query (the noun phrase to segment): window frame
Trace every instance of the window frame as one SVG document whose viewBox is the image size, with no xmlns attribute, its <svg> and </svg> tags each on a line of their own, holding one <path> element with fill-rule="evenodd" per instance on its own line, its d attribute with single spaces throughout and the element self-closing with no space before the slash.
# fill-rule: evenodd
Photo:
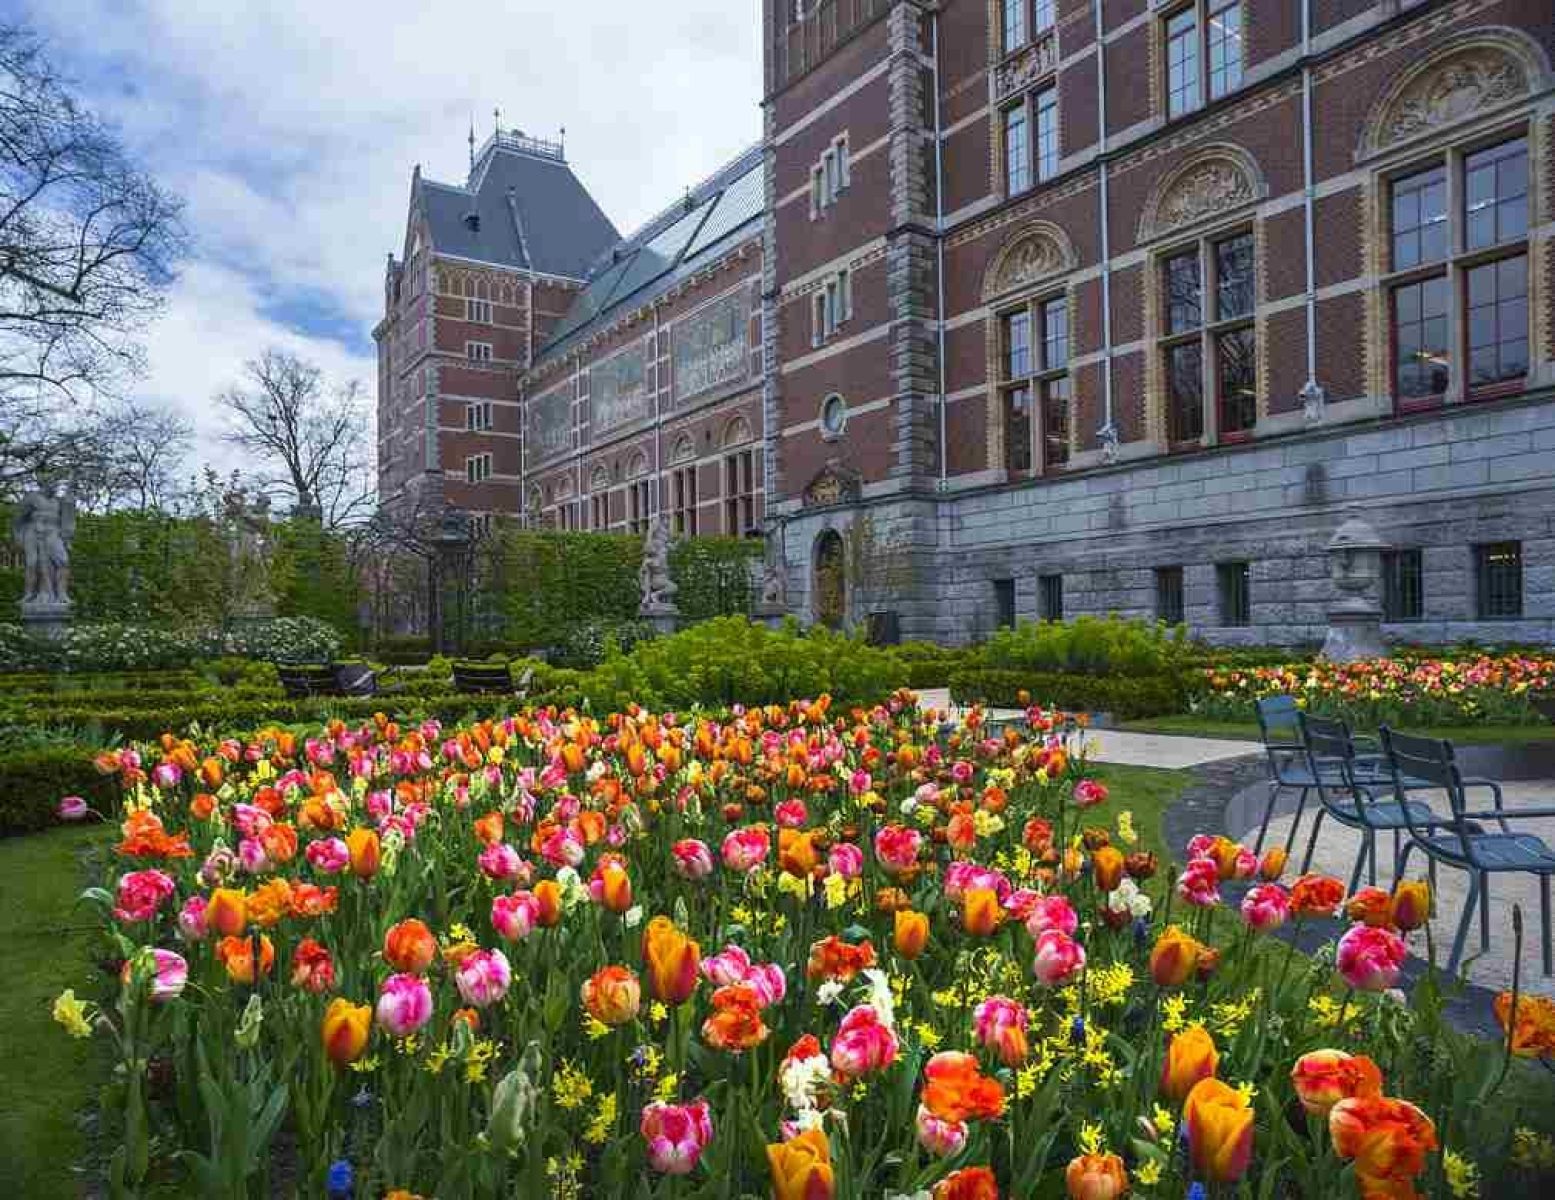
<svg viewBox="0 0 1555 1200">
<path fill-rule="evenodd" d="M 1074 392 L 1072 376 L 1074 325 L 1069 288 L 1063 287 L 1037 293 L 993 315 L 998 324 L 998 377 L 999 413 L 1004 426 L 1004 467 L 1012 476 L 1047 475 L 1068 464 L 1073 456 Z M 1024 466 L 1017 465 L 1011 404 L 1018 393 L 1025 393 L 1027 406 Z M 1048 448 L 1055 409 L 1062 408 L 1063 453 L 1057 456 Z M 1017 364 L 1009 338 L 1016 321 L 1022 321 L 1026 330 L 1024 356 Z M 1050 338 L 1049 311 L 1063 313 L 1062 338 Z M 1054 364 L 1048 360 L 1055 340 L 1063 343 L 1063 361 Z"/>
<path fill-rule="evenodd" d="M 1485 621 L 1522 620 L 1526 615 L 1526 573 L 1523 558 L 1523 542 L 1514 538 L 1491 542 L 1475 543 L 1474 549 L 1475 591 L 1475 620 Z M 1507 611 L 1496 611 L 1498 599 L 1494 592 L 1490 575 L 1494 556 L 1498 553 L 1515 555 L 1515 561 L 1509 569 L 1515 577 L 1515 593 L 1507 604 Z"/>
<path fill-rule="evenodd" d="M 1183 3 L 1154 0 L 1161 9 L 1158 26 L 1163 92 L 1161 110 L 1165 121 L 1182 120 L 1246 87 L 1248 22 L 1243 0 L 1187 0 Z M 1236 54 L 1234 59 L 1227 57 L 1220 73 L 1229 80 L 1217 93 L 1214 84 L 1213 51 L 1216 47 L 1215 18 L 1229 10 L 1236 10 L 1236 27 L 1234 39 Z M 1172 77 L 1172 47 L 1179 38 L 1173 35 L 1172 25 L 1190 14 L 1193 26 L 1182 38 L 1191 42 L 1194 76 L 1187 89 L 1174 88 Z M 1192 90 L 1181 107 L 1174 109 L 1174 96 L 1186 90 Z"/>
<path fill-rule="evenodd" d="M 1164 247 L 1156 253 L 1153 284 L 1160 298 L 1160 318 L 1156 341 L 1162 369 L 1165 434 L 1169 452 L 1199 449 L 1205 446 L 1249 441 L 1255 436 L 1260 414 L 1258 323 L 1260 288 L 1255 222 L 1247 219 L 1198 233 L 1195 237 Z M 1250 423 L 1231 428 L 1227 418 L 1228 402 L 1222 386 L 1223 345 L 1230 337 L 1250 337 L 1253 391 Z M 1177 348 L 1197 345 L 1199 398 L 1198 433 L 1191 436 L 1174 436 L 1175 401 L 1171 363 Z M 1243 238 L 1247 243 L 1249 304 L 1231 316 L 1221 316 L 1224 283 L 1220 249 Z M 1169 282 L 1174 262 L 1193 261 L 1197 275 L 1197 324 L 1176 330 L 1172 328 L 1174 306 Z"/>
<path fill-rule="evenodd" d="M 471 323 L 488 324 L 494 324 L 494 315 L 493 302 L 489 299 L 466 296 L 465 301 L 465 320 Z"/>
<path fill-rule="evenodd" d="M 1064 621 L 1063 573 L 1051 572 L 1038 575 L 1038 616 L 1041 621 Z"/>
<path fill-rule="evenodd" d="M 1383 193 L 1377 207 L 1382 223 L 1379 233 L 1386 260 L 1378 284 L 1386 338 L 1386 389 L 1398 414 L 1426 411 L 1459 402 L 1491 400 L 1525 391 L 1533 356 L 1535 312 L 1531 300 L 1536 227 L 1526 198 L 1534 191 L 1535 154 L 1532 121 L 1527 116 L 1409 158 L 1379 172 L 1375 186 Z M 1495 344 L 1524 341 L 1524 371 L 1476 384 L 1471 376 L 1472 318 L 1469 283 L 1475 270 L 1519 259 L 1522 263 L 1524 325 L 1521 338 L 1500 339 Z M 1441 390 L 1405 398 L 1400 384 L 1402 371 L 1399 298 L 1404 289 L 1443 280 L 1446 302 L 1446 372 Z M 1523 230 L 1485 245 L 1470 246 L 1471 219 L 1468 181 L 1471 159 L 1512 146 L 1521 142 L 1524 181 Z M 1437 169 L 1444 173 L 1445 250 L 1442 257 L 1398 266 L 1398 228 L 1395 224 L 1395 201 L 1398 185 Z M 1496 218 L 1505 199 L 1495 193 Z M 1505 298 L 1498 296 L 1495 308 L 1497 321 Z"/>
<path fill-rule="evenodd" d="M 471 455 L 467 455 L 465 459 L 465 482 L 469 485 L 478 485 L 489 481 L 493 474 L 492 452 L 486 451 Z"/>
<path fill-rule="evenodd" d="M 1185 572 L 1182 565 L 1166 565 L 1153 568 L 1155 591 L 1155 614 L 1157 619 L 1172 625 L 1184 624 L 1186 620 Z"/>
<path fill-rule="evenodd" d="M 494 348 L 492 343 L 473 340 L 465 340 L 465 357 L 468 362 L 480 364 L 491 364 L 494 360 Z"/>
<path fill-rule="evenodd" d="M 698 537 L 698 512 L 699 506 L 697 480 L 697 464 L 693 461 L 675 468 L 671 474 L 671 529 L 675 536 Z"/>
<path fill-rule="evenodd" d="M 1251 562 L 1247 560 L 1231 560 L 1216 563 L 1217 618 L 1220 628 L 1248 628 L 1252 626 Z"/>
<path fill-rule="evenodd" d="M 994 629 L 1014 628 L 1018 622 L 1016 584 L 1014 578 L 997 578 L 991 581 L 994 591 Z M 1008 621 L 1003 619 L 1007 613 Z"/>
<path fill-rule="evenodd" d="M 1424 620 L 1424 585 L 1423 552 L 1420 547 L 1400 547 L 1382 551 L 1382 618 L 1385 623 L 1400 624 L 1420 622 Z"/>
<path fill-rule="evenodd" d="M 755 521 L 755 466 L 754 447 L 744 447 L 727 451 L 723 458 L 724 512 L 724 532 L 729 536 L 739 537 L 752 536 L 757 533 Z"/>
<path fill-rule="evenodd" d="M 1060 100 L 1056 79 L 1050 79 L 1040 85 L 1029 88 L 1018 97 L 999 108 L 1003 184 L 1006 198 L 1021 195 L 1057 177 L 1062 171 Z M 1021 119 L 1021 145 L 1019 157 L 1022 185 L 1016 188 L 1011 168 L 1017 156 L 1012 152 L 1011 119 L 1017 114 Z M 1043 154 L 1044 141 L 1050 143 L 1051 154 Z M 1050 116 L 1050 128 L 1044 128 L 1044 119 Z"/>
<path fill-rule="evenodd" d="M 494 427 L 494 409 L 491 399 L 466 402 L 466 432 L 490 432 Z"/>
</svg>

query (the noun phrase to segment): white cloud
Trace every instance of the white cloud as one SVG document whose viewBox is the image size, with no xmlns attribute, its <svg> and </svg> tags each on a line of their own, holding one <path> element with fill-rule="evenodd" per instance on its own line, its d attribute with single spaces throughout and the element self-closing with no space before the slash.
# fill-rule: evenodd
<svg viewBox="0 0 1555 1200">
<path fill-rule="evenodd" d="M 284 344 L 373 389 L 370 329 L 380 314 L 383 255 L 400 249 L 410 173 L 417 161 L 429 177 L 460 181 L 466 171 L 468 122 L 484 140 L 499 105 L 504 125 L 548 137 L 565 125 L 568 155 L 576 172 L 620 229 L 628 231 L 759 137 L 760 13 L 755 1 L 681 0 L 666 6 L 632 0 L 529 0 L 471 8 L 394 0 L 321 4 L 297 0 L 211 5 L 198 0 L 22 0 L 27 19 L 49 42 L 50 53 L 94 109 L 120 126 L 132 149 L 158 178 L 187 198 L 195 247 L 164 318 L 147 337 L 151 370 L 144 392 L 172 399 L 212 431 L 210 397 L 266 344 Z M 346 345 L 333 328 L 343 322 L 356 336 Z M 307 320 L 322 309 L 336 314 L 332 323 Z"/>
</svg>

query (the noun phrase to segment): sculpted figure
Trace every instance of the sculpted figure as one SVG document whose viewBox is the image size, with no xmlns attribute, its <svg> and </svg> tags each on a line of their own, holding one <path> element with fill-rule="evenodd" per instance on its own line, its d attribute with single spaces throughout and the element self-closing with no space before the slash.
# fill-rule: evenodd
<svg viewBox="0 0 1555 1200">
<path fill-rule="evenodd" d="M 45 483 L 40 489 L 23 496 L 13 519 L 13 534 L 23 553 L 25 569 L 24 605 L 61 608 L 69 606 L 69 545 L 75 531 L 75 504 L 70 494 L 57 494 L 52 484 Z"/>
</svg>

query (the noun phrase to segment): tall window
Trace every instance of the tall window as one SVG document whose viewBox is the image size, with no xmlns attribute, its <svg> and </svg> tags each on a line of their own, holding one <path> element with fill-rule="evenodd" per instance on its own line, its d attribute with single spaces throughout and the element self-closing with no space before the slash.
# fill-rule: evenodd
<svg viewBox="0 0 1555 1200">
<path fill-rule="evenodd" d="M 645 478 L 639 478 L 628 484 L 628 495 L 629 529 L 632 534 L 640 535 L 646 533 L 650 517 L 650 481 Z"/>
<path fill-rule="evenodd" d="M 1393 388 L 1400 408 L 1424 407 L 1441 402 L 1450 391 L 1463 391 L 1468 397 L 1497 395 L 1521 386 L 1529 365 L 1528 257 L 1528 140 L 1521 136 L 1470 152 L 1455 152 L 1391 181 L 1388 307 L 1391 327 Z"/>
<path fill-rule="evenodd" d="M 677 536 L 696 536 L 698 507 L 697 494 L 697 469 L 694 464 L 675 470 L 672 476 L 672 529 Z"/>
<path fill-rule="evenodd" d="M 1070 343 L 1067 297 L 1062 295 L 1039 300 L 1002 318 L 1002 344 L 1003 404 L 1005 416 L 1006 467 L 1011 471 L 1049 470 L 1062 465 L 1069 460 L 1071 387 L 1069 375 Z M 1040 459 L 1034 451 L 1034 437 L 1041 446 Z"/>
<path fill-rule="evenodd" d="M 596 530 L 603 530 L 608 528 L 609 522 L 608 512 L 609 504 L 608 492 L 595 492 L 590 497 L 590 528 Z"/>
<path fill-rule="evenodd" d="M 1423 571 L 1422 552 L 1419 548 L 1385 551 L 1382 556 L 1383 578 L 1383 618 L 1390 622 L 1415 622 L 1423 619 Z"/>
<path fill-rule="evenodd" d="M 1242 232 L 1204 242 L 1166 257 L 1161 266 L 1165 318 L 1164 369 L 1166 383 L 1168 440 L 1175 445 L 1195 444 L 1203 437 L 1209 420 L 1219 438 L 1235 437 L 1251 430 L 1257 421 L 1257 356 L 1253 321 L 1256 297 L 1252 233 Z"/>
<path fill-rule="evenodd" d="M 724 458 L 725 533 L 730 536 L 744 536 L 755 532 L 754 451 L 742 450 L 728 455 Z"/>
<path fill-rule="evenodd" d="M 1044 574 L 1039 577 L 1039 618 L 1046 621 L 1062 621 L 1064 616 L 1063 595 L 1063 578 L 1061 574 Z"/>
<path fill-rule="evenodd" d="M 1003 18 L 1003 44 L 1005 53 L 1010 53 L 1026 45 L 1029 39 L 1028 14 L 1029 0 L 1002 0 Z"/>
<path fill-rule="evenodd" d="M 492 474 L 492 455 L 488 452 L 467 457 L 465 463 L 467 483 L 474 484 L 481 483 L 489 479 Z"/>
<path fill-rule="evenodd" d="M 466 430 L 471 431 L 486 431 L 492 429 L 493 419 L 493 412 L 492 401 L 484 400 L 466 404 Z"/>
<path fill-rule="evenodd" d="M 1053 28 L 1056 20 L 1056 0 L 1034 0 L 1033 9 L 1033 28 L 1038 33 L 1043 33 Z"/>
<path fill-rule="evenodd" d="M 1179 117 L 1200 107 L 1208 100 L 1216 100 L 1238 89 L 1243 83 L 1243 26 L 1239 0 L 1195 0 L 1166 17 L 1163 34 L 1167 70 L 1166 95 L 1168 117 Z"/>
<path fill-rule="evenodd" d="M 493 354 L 493 346 L 489 343 L 471 341 L 466 343 L 466 356 L 469 361 L 483 363 L 492 362 Z"/>
<path fill-rule="evenodd" d="M 819 345 L 835 334 L 839 327 L 851 318 L 851 275 L 845 268 L 837 272 L 825 281 L 815 293 L 813 301 L 813 312 L 812 345 Z"/>
<path fill-rule="evenodd" d="M 491 300 L 468 297 L 466 301 L 466 320 L 475 323 L 491 324 L 493 320 L 493 312 Z"/>
<path fill-rule="evenodd" d="M 1182 624 L 1185 616 L 1183 568 L 1178 565 L 1155 568 L 1156 614 L 1158 619 L 1172 625 Z"/>
<path fill-rule="evenodd" d="M 1016 621 L 1015 594 L 1015 581 L 1011 579 L 995 579 L 993 583 L 995 606 L 995 628 L 1013 628 Z"/>
<path fill-rule="evenodd" d="M 1499 619 L 1520 618 L 1523 614 L 1523 578 L 1521 544 L 1515 540 L 1476 545 L 1477 616 L 1482 619 Z"/>
<path fill-rule="evenodd" d="M 1220 625 L 1230 627 L 1250 626 L 1250 563 L 1244 562 L 1217 563 L 1218 602 Z"/>
<path fill-rule="evenodd" d="M 1058 129 L 1057 88 L 1049 86 L 1028 94 L 1004 112 L 1006 186 L 1008 194 L 1013 195 L 1028 189 L 1034 180 L 1042 182 L 1058 174 L 1060 153 Z"/>
</svg>

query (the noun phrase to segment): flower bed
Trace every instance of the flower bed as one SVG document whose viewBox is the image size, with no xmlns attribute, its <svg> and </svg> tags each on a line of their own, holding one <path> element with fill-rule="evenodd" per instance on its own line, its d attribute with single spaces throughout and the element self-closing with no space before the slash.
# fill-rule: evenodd
<svg viewBox="0 0 1555 1200">
<path fill-rule="evenodd" d="M 1534 702 L 1555 692 L 1555 658 L 1523 654 L 1481 655 L 1467 659 L 1387 658 L 1338 664 L 1322 660 L 1279 666 L 1238 669 L 1208 668 L 1202 671 L 1203 692 L 1195 701 L 1195 711 L 1210 718 L 1250 720 L 1255 699 L 1281 693 L 1295 695 L 1306 709 L 1372 727 L 1387 722 L 1423 725 L 1539 723 L 1543 718 Z"/>
<path fill-rule="evenodd" d="M 1282 857 L 1200 837 L 1174 887 L 1104 787 L 1087 776 L 1081 732 L 1062 716 L 1031 710 L 1026 729 L 987 737 L 977 712 L 952 731 L 903 696 L 844 714 L 824 700 L 738 711 L 723 721 L 632 711 L 598 719 L 542 710 L 459 728 L 334 723 L 309 739 L 272 729 L 250 740 L 176 741 L 105 753 L 98 764 L 122 783 L 127 807 L 115 875 L 91 893 L 120 966 L 100 1001 L 62 994 L 55 1015 L 75 1035 L 111 1037 L 123 1067 L 105 1093 L 116 1186 L 181 1188 L 205 1196 L 263 1195 L 274 1171 L 306 1195 L 952 1197 L 1220 1194 L 1321 1196 L 1443 1194 L 1452 1179 L 1528 1183 L 1550 1144 L 1519 1127 L 1502 1051 L 1443 1031 L 1429 989 L 1413 1008 L 1388 992 L 1429 901 L 1421 885 L 1356 897 L 1337 954 L 1309 961 L 1270 946 L 1270 930 L 1339 909 L 1343 885 L 1317 876 L 1281 885 Z M 1520 1054 L 1555 1050 L 1555 1022 L 1525 999 L 1508 997 L 1506 1018 Z M 1257 878 L 1234 912 L 1221 891 Z"/>
</svg>

